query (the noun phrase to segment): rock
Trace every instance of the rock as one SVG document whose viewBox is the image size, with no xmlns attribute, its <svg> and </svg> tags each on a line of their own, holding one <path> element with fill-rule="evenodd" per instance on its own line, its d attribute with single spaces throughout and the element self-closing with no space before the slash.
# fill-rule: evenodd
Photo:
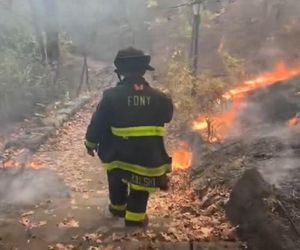
<svg viewBox="0 0 300 250">
<path fill-rule="evenodd" d="M 72 102 L 68 103 L 67 107 L 61 109 L 56 112 L 55 113 L 53 116 L 42 119 L 41 118 L 41 123 L 45 126 L 51 126 L 57 128 L 59 128 L 65 122 L 82 108 L 91 98 L 91 96 L 84 96 Z"/>
<path fill-rule="evenodd" d="M 249 249 L 266 250 L 291 250 L 300 249 L 299 229 L 300 221 L 300 187 L 299 178 L 300 174 L 299 161 L 300 156 L 299 151 L 294 145 L 294 138 L 299 138 L 299 134 L 295 134 L 289 128 L 277 130 L 273 127 L 264 133 L 260 130 L 258 135 L 254 134 L 249 134 L 231 142 L 227 141 L 218 147 L 208 150 L 195 162 L 192 171 L 193 185 L 201 197 L 210 189 L 217 187 L 225 188 L 230 194 L 229 201 L 226 206 L 226 215 L 233 225 L 238 227 L 237 232 L 241 240 L 246 242 Z"/>
<path fill-rule="evenodd" d="M 66 114 L 58 114 L 54 117 L 51 117 L 43 119 L 42 120 L 42 124 L 45 126 L 51 126 L 57 128 L 58 128 L 63 125 L 62 124 L 68 120 L 70 116 Z"/>
<path fill-rule="evenodd" d="M 270 209 L 265 201 L 272 199 L 273 194 L 273 190 L 270 184 L 267 183 L 256 169 L 251 169 L 246 171 L 233 188 L 229 201 L 226 206 L 226 212 L 227 216 L 234 225 L 238 226 L 237 230 L 241 240 L 243 241 L 247 241 L 249 249 L 274 250 L 292 250 L 299 249 L 300 246 L 296 244 L 297 235 L 294 234 L 291 229 L 286 228 L 285 223 L 278 217 L 270 213 Z"/>
</svg>

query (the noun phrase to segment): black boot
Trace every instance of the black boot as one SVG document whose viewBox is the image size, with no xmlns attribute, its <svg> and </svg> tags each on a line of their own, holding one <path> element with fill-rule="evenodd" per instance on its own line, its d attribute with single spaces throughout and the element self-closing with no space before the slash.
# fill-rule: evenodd
<svg viewBox="0 0 300 250">
<path fill-rule="evenodd" d="M 147 215 L 146 215 L 144 220 L 142 221 L 135 221 L 125 220 L 125 226 L 128 227 L 147 227 L 149 223 L 149 220 Z"/>
</svg>

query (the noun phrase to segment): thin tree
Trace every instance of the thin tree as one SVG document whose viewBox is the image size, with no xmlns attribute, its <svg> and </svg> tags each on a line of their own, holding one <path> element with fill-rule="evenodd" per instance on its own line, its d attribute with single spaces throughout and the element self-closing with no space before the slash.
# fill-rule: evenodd
<svg viewBox="0 0 300 250">
<path fill-rule="evenodd" d="M 58 16 L 58 12 L 56 0 L 43 0 L 44 7 L 45 13 L 45 25 L 44 29 L 46 34 L 46 47 L 48 63 L 51 65 L 57 64 L 59 61 L 60 54 L 59 43 L 59 29 Z"/>
<path fill-rule="evenodd" d="M 38 15 L 39 11 L 37 7 L 37 4 L 35 0 L 27 0 L 29 1 L 30 11 L 31 9 L 32 24 L 35 32 L 36 38 L 37 41 L 39 46 L 40 52 L 42 58 L 42 62 L 45 63 L 46 63 L 46 57 L 47 59 L 46 53 L 44 39 L 43 35 L 43 31 L 41 25 L 42 22 L 40 16 Z"/>
</svg>

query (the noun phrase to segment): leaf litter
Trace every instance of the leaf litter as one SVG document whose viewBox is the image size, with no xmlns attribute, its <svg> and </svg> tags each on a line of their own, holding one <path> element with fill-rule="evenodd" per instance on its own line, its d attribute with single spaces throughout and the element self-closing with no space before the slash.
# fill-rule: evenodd
<svg viewBox="0 0 300 250">
<path fill-rule="evenodd" d="M 173 172 L 170 176 L 170 190 L 167 192 L 158 192 L 152 195 L 149 202 L 148 213 L 150 220 L 149 227 L 143 230 L 136 230 L 132 232 L 124 232 L 108 234 L 103 234 L 96 232 L 87 232 L 81 236 L 76 237 L 76 240 L 81 240 L 98 246 L 92 246 L 88 249 L 92 250 L 105 249 L 117 249 L 102 246 L 108 245 L 114 242 L 133 241 L 167 241 L 171 242 L 184 241 L 200 241 L 217 240 L 236 241 L 235 228 L 231 226 L 225 216 L 224 207 L 229 197 L 228 191 L 221 188 L 208 189 L 200 198 L 191 185 L 188 169 Z M 85 152 L 81 142 L 84 135 L 87 124 L 90 118 L 90 112 L 85 111 L 77 113 L 73 119 L 65 124 L 58 132 L 59 136 L 49 139 L 48 143 L 42 146 L 39 152 L 40 160 L 47 164 L 47 167 L 57 172 L 62 176 L 73 192 L 81 193 L 84 199 L 90 199 L 90 188 L 87 186 L 93 181 L 86 177 L 86 169 L 94 170 L 83 156 Z M 72 218 L 66 218 L 56 226 L 60 228 L 65 228 L 80 227 L 79 222 Z M 64 245 L 59 243 L 54 246 L 49 246 L 49 249 L 65 250 L 74 249 L 73 245 Z M 54 160 L 46 152 L 62 152 L 61 156 Z M 92 193 L 103 196 L 108 194 L 106 190 L 95 191 L 95 186 Z M 32 224 L 26 220 L 26 213 L 22 222 L 25 227 Z M 88 110 L 95 107 L 91 104 Z M 74 206 L 76 200 L 71 200 Z M 95 171 L 100 172 L 95 167 Z"/>
</svg>

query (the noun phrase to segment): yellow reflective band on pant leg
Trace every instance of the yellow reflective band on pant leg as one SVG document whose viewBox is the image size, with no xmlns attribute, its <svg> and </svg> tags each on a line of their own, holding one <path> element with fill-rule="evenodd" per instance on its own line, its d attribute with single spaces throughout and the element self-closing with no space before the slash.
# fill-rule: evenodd
<svg viewBox="0 0 300 250">
<path fill-rule="evenodd" d="M 112 134 L 116 136 L 123 137 L 134 137 L 153 136 L 164 136 L 165 134 L 165 129 L 164 127 L 156 126 L 140 126 L 136 127 L 125 127 L 121 128 L 111 127 Z"/>
<path fill-rule="evenodd" d="M 146 214 L 147 213 L 135 213 L 127 210 L 126 212 L 125 219 L 126 220 L 130 221 L 134 221 L 139 222 L 144 221 Z"/>
<path fill-rule="evenodd" d="M 110 204 L 111 208 L 117 211 L 125 211 L 127 206 L 126 204 L 124 205 L 116 205 Z"/>
<path fill-rule="evenodd" d="M 103 165 L 105 169 L 109 171 L 109 170 L 118 169 L 116 168 L 121 169 L 135 173 L 139 175 L 150 177 L 157 177 L 163 175 L 171 169 L 171 165 L 169 164 L 165 164 L 155 168 L 150 168 L 142 166 L 135 164 L 128 163 L 120 161 L 114 161 L 110 163 L 104 163 Z"/>
<path fill-rule="evenodd" d="M 150 193 L 157 192 L 155 191 L 159 190 L 159 188 L 151 187 L 146 187 L 134 184 L 131 184 L 130 182 L 129 187 L 130 189 L 138 191 L 145 191 Z"/>
<path fill-rule="evenodd" d="M 95 143 L 91 142 L 87 140 L 86 139 L 85 144 L 88 148 L 95 149 L 97 148 L 97 143 Z"/>
</svg>

